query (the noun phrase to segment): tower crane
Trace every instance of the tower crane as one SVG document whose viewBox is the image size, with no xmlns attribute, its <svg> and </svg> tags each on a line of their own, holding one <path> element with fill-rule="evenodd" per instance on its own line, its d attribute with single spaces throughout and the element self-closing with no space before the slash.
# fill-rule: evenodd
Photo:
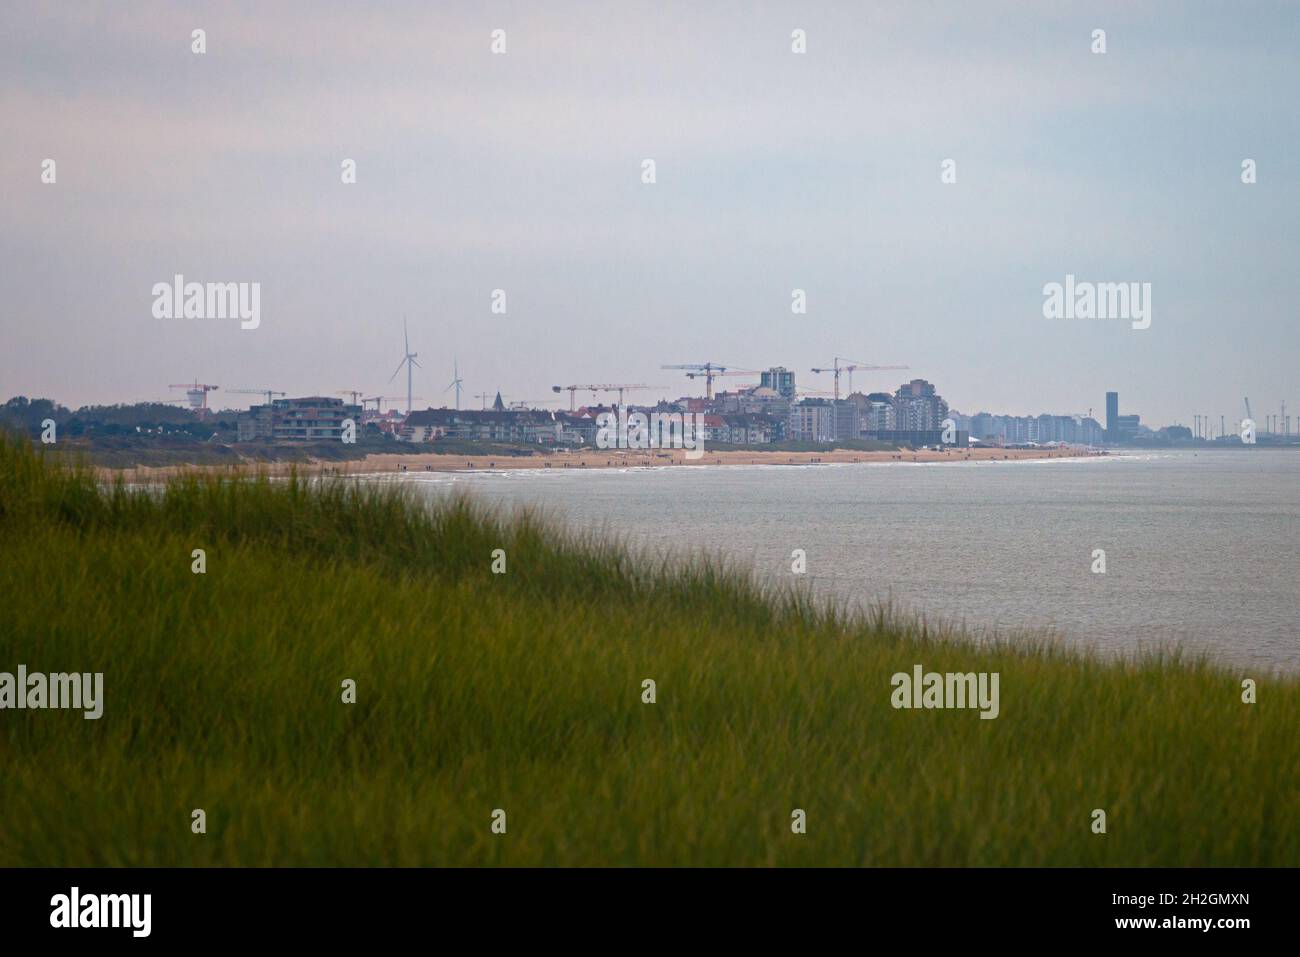
<svg viewBox="0 0 1300 957">
<path fill-rule="evenodd" d="M 713 378 L 742 376 L 747 377 L 761 376 L 764 373 L 754 370 L 742 370 L 733 369 L 725 371 L 717 371 L 709 373 L 703 372 L 685 372 L 687 378 L 692 379 L 703 377 L 707 380 Z"/>
<path fill-rule="evenodd" d="M 840 375 L 848 372 L 850 393 L 852 389 L 852 372 L 860 371 L 907 370 L 909 366 L 903 365 L 875 365 L 862 363 L 836 356 L 833 361 L 833 366 L 829 368 L 814 368 L 810 371 L 817 373 L 833 373 L 834 381 L 834 396 L 837 401 L 840 397 Z"/>
<path fill-rule="evenodd" d="M 170 384 L 168 388 L 179 389 L 185 389 L 190 408 L 196 411 L 207 412 L 207 393 L 219 389 L 218 385 L 201 384 L 196 381 L 192 384 Z"/>
<path fill-rule="evenodd" d="M 381 407 L 383 402 L 388 401 L 397 401 L 403 399 L 407 399 L 414 400 L 423 398 L 416 396 L 375 396 L 361 399 L 363 409 L 367 403 L 374 402 L 376 414 L 382 411 Z"/>
<path fill-rule="evenodd" d="M 619 397 L 619 407 L 623 406 L 624 392 L 668 388 L 661 385 L 631 384 L 574 384 L 563 386 L 555 385 L 551 387 L 553 392 L 558 393 L 568 390 L 570 397 L 570 412 L 576 411 L 575 398 L 576 391 L 586 391 L 590 390 L 593 394 L 599 392 L 617 392 Z"/>
<path fill-rule="evenodd" d="M 278 391 L 267 389 L 229 389 L 227 393 L 262 395 L 266 396 L 266 404 L 271 404 L 274 396 L 279 396 L 283 397 L 288 394 L 283 391 Z"/>
<path fill-rule="evenodd" d="M 738 370 L 734 368 L 711 362 L 700 363 L 662 365 L 660 369 L 669 370 L 685 370 L 689 378 L 694 378 L 702 376 L 706 379 L 706 398 L 713 399 L 713 379 L 720 375 L 726 374 L 729 368 L 740 374 L 757 374 L 750 370 Z"/>
</svg>

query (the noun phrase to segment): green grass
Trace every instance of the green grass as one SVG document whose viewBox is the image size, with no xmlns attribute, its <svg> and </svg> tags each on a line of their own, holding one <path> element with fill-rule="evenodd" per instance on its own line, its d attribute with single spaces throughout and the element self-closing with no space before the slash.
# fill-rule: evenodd
<svg viewBox="0 0 1300 957">
<path fill-rule="evenodd" d="M 306 463 L 310 460 L 325 462 L 358 461 L 371 454 L 426 454 L 430 447 L 364 435 L 353 445 L 336 441 L 290 442 L 231 442 L 199 440 L 179 435 L 107 435 L 89 434 L 61 440 L 46 451 L 51 460 L 73 463 L 81 461 L 103 468 L 120 469 L 190 465 L 243 467 L 251 463 Z M 486 455 L 498 447 L 484 446 Z"/>
<path fill-rule="evenodd" d="M 51 466 L 25 444 L 0 439 L 0 671 L 104 671 L 105 716 L 94 722 L 68 711 L 0 710 L 0 865 L 1297 865 L 1300 860 L 1300 688 L 1294 680 L 1259 674 L 1259 704 L 1241 703 L 1238 672 L 1168 655 L 1108 663 L 1062 652 L 1046 641 L 977 645 L 878 610 L 856 616 L 793 591 L 771 592 L 715 561 L 669 562 L 558 533 L 534 517 L 489 515 L 462 498 L 424 508 L 395 491 L 334 481 L 181 478 L 158 490 L 102 489 L 87 472 Z M 982 721 L 974 711 L 892 709 L 890 676 L 919 662 L 929 670 L 1000 672 L 1001 717 Z M 207 810 L 208 833 L 190 833 L 191 809 Z M 1107 810 L 1108 834 L 1091 833 L 1091 809 Z M 508 811 L 508 833 L 490 833 L 492 809 Z M 791 834 L 790 811 L 807 811 L 808 833 Z M 507 574 L 490 573 L 492 549 L 506 549 Z M 357 680 L 358 703 L 340 702 L 342 679 Z M 641 703 L 642 679 L 657 680 L 658 703 Z M 191 573 L 192 549 L 207 550 L 207 574 Z"/>
</svg>

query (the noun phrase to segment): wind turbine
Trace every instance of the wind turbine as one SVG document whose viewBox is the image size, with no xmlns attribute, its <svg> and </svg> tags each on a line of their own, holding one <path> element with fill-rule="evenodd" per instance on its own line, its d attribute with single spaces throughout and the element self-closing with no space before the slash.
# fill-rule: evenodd
<svg viewBox="0 0 1300 957">
<path fill-rule="evenodd" d="M 454 387 L 456 391 L 456 408 L 459 412 L 461 405 L 461 388 L 464 381 L 459 377 L 457 360 L 454 358 L 454 377 L 451 383 L 444 389 L 444 393 Z"/>
<path fill-rule="evenodd" d="M 390 384 L 405 364 L 408 373 L 407 416 L 411 413 L 413 385 L 412 378 L 412 368 L 417 366 L 422 368 L 416 360 L 417 353 L 410 352 L 409 345 L 409 338 L 405 316 L 404 319 L 404 339 L 405 347 L 404 357 L 389 380 Z"/>
</svg>

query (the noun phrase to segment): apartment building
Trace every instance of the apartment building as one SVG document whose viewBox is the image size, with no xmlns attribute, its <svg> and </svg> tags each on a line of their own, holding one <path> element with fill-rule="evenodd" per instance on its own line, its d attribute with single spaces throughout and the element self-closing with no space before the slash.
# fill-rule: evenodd
<svg viewBox="0 0 1300 957">
<path fill-rule="evenodd" d="M 351 420 L 360 432 L 361 407 L 347 404 L 340 398 L 315 396 L 311 397 L 275 399 L 268 404 L 254 406 L 237 419 L 237 441 L 341 441 L 345 421 Z"/>
<path fill-rule="evenodd" d="M 825 443 L 833 442 L 836 438 L 836 419 L 837 411 L 835 403 L 825 399 L 807 399 L 790 407 L 787 438 L 793 441 Z"/>
<path fill-rule="evenodd" d="M 902 431 L 928 431 L 942 429 L 942 424 L 949 414 L 948 404 L 937 394 L 934 385 L 923 379 L 915 379 L 900 386 L 893 398 L 895 429 Z"/>
</svg>

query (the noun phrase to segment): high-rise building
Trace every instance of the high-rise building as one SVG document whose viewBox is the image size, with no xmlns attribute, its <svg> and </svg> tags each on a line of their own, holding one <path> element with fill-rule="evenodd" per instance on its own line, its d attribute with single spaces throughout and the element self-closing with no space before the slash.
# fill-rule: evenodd
<svg viewBox="0 0 1300 957">
<path fill-rule="evenodd" d="M 948 405 L 936 392 L 934 385 L 923 379 L 915 379 L 899 387 L 894 397 L 895 428 L 899 430 L 918 431 L 941 429 L 943 420 L 948 416 Z"/>
<path fill-rule="evenodd" d="M 1140 415 L 1123 415 L 1118 417 L 1115 436 L 1110 441 L 1123 442 L 1131 441 L 1137 438 L 1140 427 Z"/>
<path fill-rule="evenodd" d="M 807 399 L 791 406 L 789 414 L 788 438 L 797 441 L 826 443 L 833 442 L 836 438 L 836 405 L 826 399 Z"/>
<path fill-rule="evenodd" d="M 1119 436 L 1119 416 L 1118 393 L 1112 391 L 1106 393 L 1106 437 L 1108 441 L 1117 441 Z"/>
<path fill-rule="evenodd" d="M 773 367 L 761 373 L 760 387 L 769 388 L 784 398 L 793 399 L 796 393 L 794 372 L 782 367 Z"/>
<path fill-rule="evenodd" d="M 893 397 L 886 393 L 877 393 L 867 394 L 869 405 L 867 416 L 862 425 L 862 432 L 874 432 L 894 430 L 896 426 Z"/>
</svg>

